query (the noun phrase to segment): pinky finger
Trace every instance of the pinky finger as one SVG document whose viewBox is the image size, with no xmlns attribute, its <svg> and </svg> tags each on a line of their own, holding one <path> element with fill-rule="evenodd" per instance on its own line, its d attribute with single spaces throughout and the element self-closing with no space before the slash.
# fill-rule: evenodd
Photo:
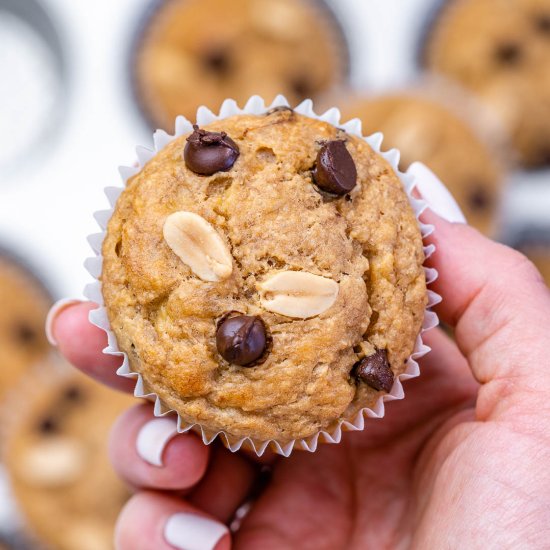
<svg viewBox="0 0 550 550">
<path fill-rule="evenodd" d="M 172 550 L 176 549 L 187 550 L 231 550 L 231 540 L 229 531 L 226 526 L 179 498 L 152 492 L 140 492 L 129 501 L 123 510 L 118 521 L 115 536 L 115 545 L 118 550 Z"/>
</svg>

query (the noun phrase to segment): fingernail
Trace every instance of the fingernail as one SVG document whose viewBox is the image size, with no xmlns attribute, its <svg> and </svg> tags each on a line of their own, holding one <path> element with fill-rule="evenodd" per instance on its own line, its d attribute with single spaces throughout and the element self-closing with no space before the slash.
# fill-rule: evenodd
<svg viewBox="0 0 550 550">
<path fill-rule="evenodd" d="M 430 209 L 437 214 L 449 222 L 466 224 L 467 221 L 460 207 L 452 195 L 438 177 L 425 165 L 419 162 L 415 162 L 409 168 L 407 172 L 415 176 L 416 180 L 416 186 L 423 199 L 427 202 Z"/>
<path fill-rule="evenodd" d="M 165 525 L 164 536 L 167 542 L 178 549 L 185 550 L 213 550 L 224 535 L 229 532 L 227 527 L 220 523 L 195 514 L 185 513 L 179 513 L 170 517 Z"/>
<path fill-rule="evenodd" d="M 157 418 L 150 421 L 143 425 L 137 437 L 136 446 L 137 453 L 143 460 L 152 465 L 159 467 L 164 466 L 163 461 L 163 453 L 165 448 L 169 442 L 177 433 L 176 423 L 173 419 L 163 418 Z"/>
<path fill-rule="evenodd" d="M 52 346 L 57 347 L 58 343 L 54 336 L 53 331 L 53 325 L 56 319 L 61 312 L 72 305 L 76 304 L 81 303 L 81 300 L 74 299 L 68 298 L 63 298 L 65 299 L 58 300 L 50 309 L 47 315 L 45 326 L 45 330 L 46 336 L 48 341 Z"/>
</svg>

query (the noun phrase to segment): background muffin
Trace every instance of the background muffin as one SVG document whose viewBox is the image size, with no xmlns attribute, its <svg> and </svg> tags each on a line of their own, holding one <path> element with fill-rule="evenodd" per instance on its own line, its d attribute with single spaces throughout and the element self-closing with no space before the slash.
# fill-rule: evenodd
<svg viewBox="0 0 550 550">
<path fill-rule="evenodd" d="M 57 550 L 111 550 L 113 546 L 113 529 L 118 514 L 130 493 L 112 470 L 107 455 L 107 441 L 110 428 L 118 415 L 136 401 L 130 397 L 110 390 L 69 368 L 60 369 L 59 359 L 51 356 L 48 364 L 28 375 L 11 399 L 3 414 L 4 460 L 14 494 L 25 523 L 38 540 Z"/>
<path fill-rule="evenodd" d="M 51 305 L 51 298 L 48 292 L 35 276 L 17 260 L 7 253 L 0 250 L 0 400 L 24 372 L 36 362 L 45 357 L 49 350 L 49 346 L 44 333 L 44 325 L 47 313 Z"/>
<path fill-rule="evenodd" d="M 394 377 L 403 372 L 420 330 L 427 298 L 421 232 L 403 185 L 387 162 L 364 141 L 331 125 L 282 108 L 260 115 L 237 115 L 213 123 L 169 143 L 128 182 L 114 209 L 103 245 L 102 290 L 109 320 L 121 350 L 127 352 L 132 370 L 143 375 L 146 390 L 156 393 L 167 407 L 176 410 L 186 423 L 196 423 L 213 432 L 223 430 L 233 438 L 251 437 L 260 442 L 270 440 L 285 443 L 334 427 L 339 418 L 352 418 L 360 408 L 371 407 L 392 388 Z"/>
<path fill-rule="evenodd" d="M 425 66 L 453 79 L 475 93 L 498 115 L 509 132 L 524 164 L 531 167 L 550 164 L 550 0 L 450 0 L 444 5 L 434 23 L 428 36 L 424 52 Z"/>
<path fill-rule="evenodd" d="M 308 97 L 315 97 L 343 81 L 347 73 L 347 53 L 343 37 L 336 22 L 322 3 L 309 0 L 173 0 L 163 2 L 151 16 L 137 42 L 134 62 L 134 85 L 140 101 L 153 124 L 168 129 L 172 129 L 175 117 L 181 114 L 192 120 L 200 104 L 217 110 L 225 98 L 230 97 L 242 104 L 253 94 L 259 94 L 269 101 L 282 92 L 292 105 Z"/>
<path fill-rule="evenodd" d="M 504 169 L 496 143 L 490 143 L 490 134 L 482 135 L 469 120 L 466 106 L 457 101 L 451 108 L 445 102 L 438 100 L 432 92 L 422 94 L 403 91 L 371 98 L 356 96 L 342 102 L 343 119 L 357 117 L 361 119 L 364 133 L 369 134 L 379 131 L 384 134 L 384 148 L 398 148 L 401 154 L 401 169 L 406 170 L 413 161 L 421 161 L 433 170 L 445 184 L 458 201 L 469 223 L 488 234 L 494 233 L 504 185 Z"/>
</svg>

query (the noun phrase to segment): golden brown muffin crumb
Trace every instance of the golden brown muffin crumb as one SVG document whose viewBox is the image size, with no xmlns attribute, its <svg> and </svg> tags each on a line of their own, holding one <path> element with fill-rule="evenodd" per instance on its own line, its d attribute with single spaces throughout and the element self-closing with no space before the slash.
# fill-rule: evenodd
<svg viewBox="0 0 550 550">
<path fill-rule="evenodd" d="M 402 184 L 387 162 L 364 141 L 326 123 L 285 110 L 262 116 L 240 115 L 212 123 L 202 130 L 228 134 L 240 151 L 231 169 L 200 177 L 186 166 L 183 156 L 187 135 L 176 139 L 156 155 L 136 176 L 130 179 L 117 204 L 104 240 L 102 286 L 109 319 L 120 348 L 128 354 L 132 369 L 142 374 L 147 386 L 188 422 L 197 422 L 211 430 L 224 430 L 233 436 L 283 442 L 309 436 L 334 424 L 339 417 L 352 417 L 359 408 L 374 405 L 381 392 L 357 380 L 351 370 L 360 358 L 386 349 L 394 376 L 402 372 L 421 328 L 426 300 L 422 240 L 419 227 Z M 250 368 L 231 363 L 221 357 L 215 335 L 220 320 L 231 311 L 247 317 L 239 322 L 261 334 L 261 326 L 251 318 L 260 317 L 273 341 L 267 359 Z M 332 140 L 343 140 L 357 170 L 356 185 L 349 194 L 337 196 L 319 192 L 311 174 L 321 149 Z M 182 212 L 174 220 L 191 246 L 183 250 L 164 234 L 168 218 Z M 217 261 L 209 264 L 199 251 L 205 241 Z M 287 299 L 283 289 L 290 283 L 294 299 Z"/>
</svg>

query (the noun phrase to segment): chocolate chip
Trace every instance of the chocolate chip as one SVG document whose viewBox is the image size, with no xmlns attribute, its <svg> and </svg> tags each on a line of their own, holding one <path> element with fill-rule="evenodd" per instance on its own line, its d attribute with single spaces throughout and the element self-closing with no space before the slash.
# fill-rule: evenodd
<svg viewBox="0 0 550 550">
<path fill-rule="evenodd" d="M 37 426 L 38 431 L 44 434 L 52 434 L 58 432 L 58 425 L 55 419 L 51 417 L 46 417 L 39 422 Z"/>
<path fill-rule="evenodd" d="M 305 99 L 309 97 L 313 94 L 313 88 L 308 80 L 304 77 L 299 77 L 291 82 L 291 88 L 294 93 L 297 97 L 301 99 Z"/>
<path fill-rule="evenodd" d="M 280 112 L 289 112 L 293 113 L 294 111 L 291 107 L 283 105 L 282 106 L 278 106 L 268 110 L 265 114 L 267 116 Z"/>
<path fill-rule="evenodd" d="M 394 377 L 387 356 L 387 350 L 377 350 L 374 354 L 363 358 L 354 365 L 353 370 L 354 376 L 376 390 L 381 391 L 390 392 L 393 384 Z"/>
<path fill-rule="evenodd" d="M 269 350 L 271 337 L 268 334 L 264 323 L 260 317 L 237 314 L 230 314 L 222 318 L 218 324 L 216 334 L 216 340 L 217 350 L 224 359 L 229 362 L 240 366 L 251 367 L 256 365 L 264 359 Z"/>
<path fill-rule="evenodd" d="M 468 196 L 468 203 L 470 207 L 473 211 L 482 211 L 487 209 L 491 206 L 492 200 L 490 195 L 486 188 L 481 184 L 473 186 L 473 189 Z"/>
<path fill-rule="evenodd" d="M 550 165 L 550 144 L 547 146 L 542 146 L 537 152 L 531 164 L 533 167 L 537 167 Z"/>
<path fill-rule="evenodd" d="M 217 172 L 230 170 L 233 166 L 239 155 L 239 149 L 236 143 L 224 132 L 209 132 L 201 129 L 195 124 L 194 131 L 187 139 L 187 143 L 184 149 L 184 159 L 188 168 L 197 174 L 209 176 Z"/>
<path fill-rule="evenodd" d="M 325 143 L 321 148 L 317 156 L 316 164 L 313 173 L 313 178 L 316 185 L 323 191 L 337 195 L 344 195 L 348 193 L 355 187 L 357 178 L 357 172 L 355 164 L 343 141 L 338 140 Z"/>
<path fill-rule="evenodd" d="M 220 48 L 220 49 L 211 50 L 205 53 L 202 59 L 204 65 L 208 70 L 221 76 L 226 75 L 229 71 L 231 66 L 230 59 L 226 51 Z"/>
<path fill-rule="evenodd" d="M 22 322 L 15 326 L 15 335 L 18 341 L 25 345 L 34 343 L 37 338 L 37 333 L 35 329 L 24 322 Z"/>
<path fill-rule="evenodd" d="M 497 48 L 495 54 L 497 61 L 504 65 L 517 65 L 521 59 L 522 55 L 522 51 L 519 45 L 511 42 L 502 44 Z"/>
<path fill-rule="evenodd" d="M 67 401 L 76 402 L 82 401 L 84 398 L 84 393 L 82 389 L 76 386 L 70 386 L 63 392 L 63 399 Z"/>
<path fill-rule="evenodd" d="M 540 14 L 534 19 L 535 27 L 537 31 L 543 34 L 550 34 L 550 14 Z"/>
</svg>

